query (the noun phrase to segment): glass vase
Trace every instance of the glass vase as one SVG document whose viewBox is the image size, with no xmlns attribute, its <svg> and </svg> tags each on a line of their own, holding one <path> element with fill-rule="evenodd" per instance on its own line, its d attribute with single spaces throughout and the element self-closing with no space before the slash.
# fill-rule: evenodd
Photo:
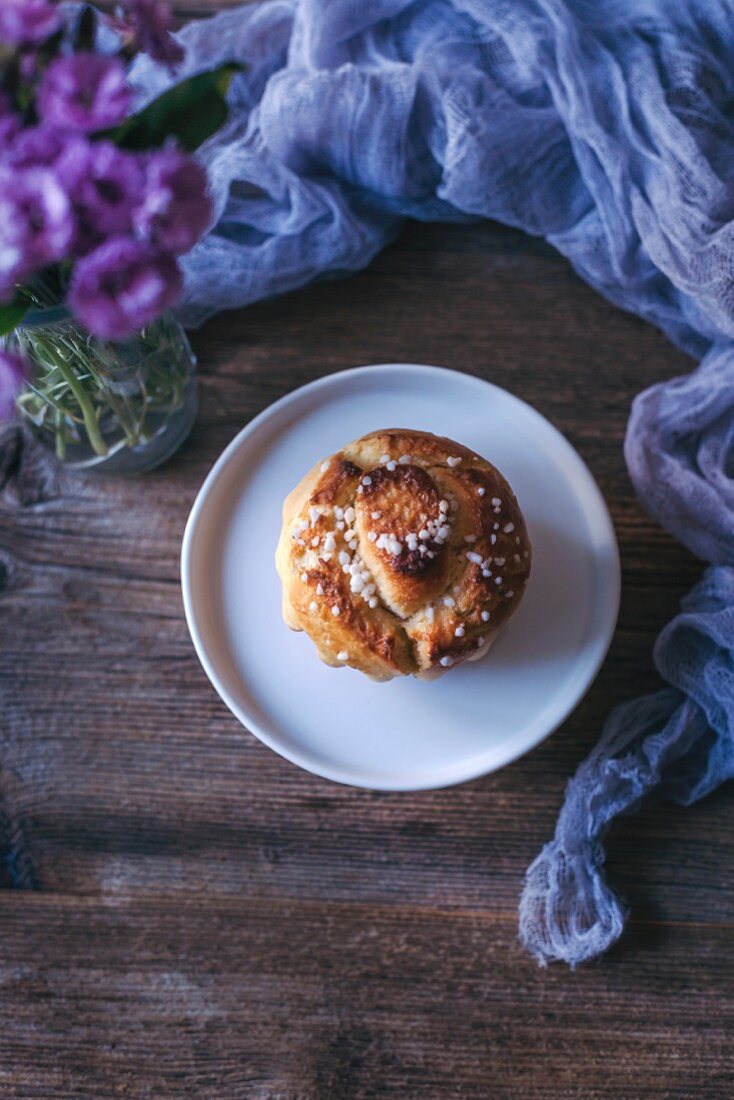
<svg viewBox="0 0 734 1100">
<path fill-rule="evenodd" d="M 78 469 L 127 474 L 149 470 L 165 461 L 179 448 L 191 430 L 198 408 L 195 368 L 196 361 L 183 328 L 173 314 L 167 314 L 126 341 L 112 343 L 95 339 L 62 306 L 31 312 L 5 341 L 5 347 L 24 356 L 31 365 L 30 380 L 18 399 L 19 411 L 38 437 L 66 465 Z"/>
</svg>

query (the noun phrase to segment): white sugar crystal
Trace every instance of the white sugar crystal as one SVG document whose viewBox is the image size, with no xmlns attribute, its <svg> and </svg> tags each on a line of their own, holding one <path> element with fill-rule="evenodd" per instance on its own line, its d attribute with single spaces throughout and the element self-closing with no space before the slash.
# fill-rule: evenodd
<svg viewBox="0 0 734 1100">
<path fill-rule="evenodd" d="M 365 475 L 362 480 L 362 484 L 366 486 L 368 486 L 372 484 L 372 479 L 369 475 Z"/>
<path fill-rule="evenodd" d="M 369 600 L 369 606 L 372 610 L 378 606 L 378 602 L 377 598 L 373 597 L 372 596 Z"/>
<path fill-rule="evenodd" d="M 448 655 L 441 658 L 439 662 L 441 666 L 446 667 L 450 667 L 454 664 L 454 659 Z"/>
<path fill-rule="evenodd" d="M 348 652 L 341 650 L 337 655 L 337 660 L 342 661 L 346 661 L 350 658 Z"/>
<path fill-rule="evenodd" d="M 323 547 L 326 552 L 330 552 L 334 550 L 336 546 L 335 538 L 333 533 L 329 532 L 326 536 L 324 540 Z"/>
<path fill-rule="evenodd" d="M 356 551 L 358 546 L 358 541 L 356 538 L 349 541 L 348 545 L 352 551 Z"/>
<path fill-rule="evenodd" d="M 451 528 L 449 524 L 444 524 L 440 526 L 437 532 L 437 536 L 442 540 L 446 540 L 450 536 L 451 532 Z"/>
<path fill-rule="evenodd" d="M 387 454 L 385 454 L 380 457 L 379 462 L 384 465 L 390 461 L 390 456 Z"/>
<path fill-rule="evenodd" d="M 481 617 L 482 621 L 486 622 L 489 621 L 490 617 L 490 612 L 486 610 L 485 610 L 481 612 Z"/>
<path fill-rule="evenodd" d="M 345 531 L 344 536 L 344 540 L 348 541 L 354 538 L 355 532 L 351 527 Z"/>
<path fill-rule="evenodd" d="M 314 525 L 320 517 L 320 513 L 319 509 L 315 506 L 311 506 L 309 509 L 309 516 L 311 525 Z"/>
<path fill-rule="evenodd" d="M 501 507 L 501 502 L 500 498 L 496 497 L 493 497 L 491 501 L 493 507 Z"/>
<path fill-rule="evenodd" d="M 428 623 L 433 623 L 435 615 L 435 608 L 431 605 L 426 609 L 425 616 Z"/>
<path fill-rule="evenodd" d="M 306 583 L 308 580 L 308 575 L 305 571 L 300 574 L 300 578 L 303 583 Z"/>
<path fill-rule="evenodd" d="M 465 554 L 466 559 L 474 563 L 481 565 L 483 559 L 482 558 L 481 554 L 473 551 L 467 551 Z"/>
<path fill-rule="evenodd" d="M 449 510 L 449 505 L 447 499 L 442 499 L 439 503 L 440 512 L 446 514 Z"/>
<path fill-rule="evenodd" d="M 465 632 L 465 628 L 463 624 L 458 626 L 457 626 L 454 632 L 455 636 L 460 638 L 464 636 Z"/>
<path fill-rule="evenodd" d="M 338 559 L 339 563 L 343 565 L 348 565 L 351 560 L 350 555 L 345 551 L 343 550 L 339 552 Z"/>
<path fill-rule="evenodd" d="M 506 524 L 503 528 L 503 533 L 512 533 L 515 529 L 515 524 L 510 522 Z"/>
<path fill-rule="evenodd" d="M 428 540 L 430 537 L 430 533 L 425 527 L 418 532 L 418 538 L 424 541 Z"/>
<path fill-rule="evenodd" d="M 397 465 L 395 461 L 391 461 L 387 463 L 386 468 L 391 472 L 392 472 L 396 469 L 396 465 Z"/>
<path fill-rule="evenodd" d="M 404 465 L 411 462 L 411 456 L 408 454 L 402 454 L 399 459 L 399 463 Z"/>
<path fill-rule="evenodd" d="M 514 590 L 508 590 L 505 594 L 505 598 L 512 598 L 514 595 Z"/>
<path fill-rule="evenodd" d="M 331 608 L 332 615 L 335 617 L 338 617 L 340 613 L 340 609 L 338 605 L 334 604 Z"/>
<path fill-rule="evenodd" d="M 481 635 L 477 640 L 477 648 L 481 648 L 485 643 L 485 638 Z"/>
<path fill-rule="evenodd" d="M 374 543 L 377 539 L 377 534 L 373 531 L 372 531 L 368 533 L 368 538 L 370 541 Z"/>
<path fill-rule="evenodd" d="M 355 510 L 351 505 L 344 512 L 343 517 L 347 523 L 352 524 L 355 518 Z"/>
<path fill-rule="evenodd" d="M 497 538 L 496 534 L 491 534 L 489 540 L 491 545 L 495 545 L 497 540 Z"/>
<path fill-rule="evenodd" d="M 485 495 L 486 490 L 485 488 L 480 486 L 477 490 L 479 496 L 482 497 Z"/>
<path fill-rule="evenodd" d="M 338 506 L 334 506 L 334 509 L 333 509 L 336 519 L 340 520 L 344 518 L 344 509 Z"/>
<path fill-rule="evenodd" d="M 456 457 L 452 456 L 447 458 L 447 463 L 450 468 L 453 468 L 460 464 L 462 460 L 461 457 Z"/>
<path fill-rule="evenodd" d="M 495 578 L 495 584 L 499 586 L 503 583 L 503 579 L 500 575 Z"/>
<path fill-rule="evenodd" d="M 380 511 L 374 511 L 371 513 L 371 517 L 374 521 L 378 519 L 382 516 Z"/>
<path fill-rule="evenodd" d="M 320 582 L 317 586 L 316 590 L 316 594 L 320 596 L 324 595 L 324 590 L 322 585 Z"/>
<path fill-rule="evenodd" d="M 455 607 L 455 601 L 452 597 L 448 596 L 444 596 L 443 601 L 444 605 L 448 607 Z"/>
<path fill-rule="evenodd" d="M 322 463 L 320 468 L 322 473 L 327 471 L 328 470 L 330 465 L 330 462 L 331 461 L 327 460 Z"/>
<path fill-rule="evenodd" d="M 350 583 L 350 588 L 352 592 L 356 593 L 360 593 L 364 588 L 364 582 L 361 575 L 352 575 Z"/>
<path fill-rule="evenodd" d="M 311 541 L 311 545 L 313 549 L 314 548 L 318 547 L 320 541 L 318 536 L 314 537 Z"/>
</svg>

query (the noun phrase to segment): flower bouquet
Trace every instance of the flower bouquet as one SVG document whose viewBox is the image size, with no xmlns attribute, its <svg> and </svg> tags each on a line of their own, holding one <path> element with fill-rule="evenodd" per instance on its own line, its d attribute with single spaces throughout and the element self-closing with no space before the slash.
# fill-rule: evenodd
<svg viewBox="0 0 734 1100">
<path fill-rule="evenodd" d="M 136 112 L 127 73 L 130 61 L 139 50 L 173 70 L 183 57 L 182 47 L 171 33 L 169 10 L 158 0 L 127 0 L 109 17 L 88 6 L 66 9 L 52 0 L 0 0 L 0 420 L 17 410 L 54 449 L 58 457 L 81 465 L 103 464 L 112 469 L 146 468 L 166 458 L 189 430 L 196 408 L 193 360 L 185 335 L 170 311 L 181 298 L 183 279 L 178 257 L 193 247 L 211 224 L 212 210 L 205 171 L 191 155 L 227 118 L 225 94 L 236 66 L 228 66 L 183 80 Z"/>
</svg>

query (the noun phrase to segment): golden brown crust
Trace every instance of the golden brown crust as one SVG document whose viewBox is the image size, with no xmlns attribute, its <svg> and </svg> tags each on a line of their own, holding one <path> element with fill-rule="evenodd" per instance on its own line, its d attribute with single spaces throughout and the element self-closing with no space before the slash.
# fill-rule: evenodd
<svg viewBox="0 0 734 1100">
<path fill-rule="evenodd" d="M 498 470 L 484 459 L 451 440 L 420 431 L 391 429 L 365 435 L 310 471 L 286 500 L 276 562 L 283 586 L 283 616 L 290 628 L 307 631 L 328 665 L 348 664 L 381 681 L 404 673 L 430 678 L 463 661 L 482 656 L 520 604 L 530 571 L 531 549 L 524 519 L 512 490 Z"/>
</svg>

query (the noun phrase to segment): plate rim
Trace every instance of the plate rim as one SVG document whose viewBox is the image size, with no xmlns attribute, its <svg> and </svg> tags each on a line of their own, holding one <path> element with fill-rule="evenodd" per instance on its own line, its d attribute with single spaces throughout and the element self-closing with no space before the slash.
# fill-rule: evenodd
<svg viewBox="0 0 734 1100">
<path fill-rule="evenodd" d="M 299 386 L 267 405 L 240 429 L 217 458 L 201 484 L 187 518 L 182 538 L 180 558 L 180 575 L 185 618 L 195 652 L 210 683 L 226 706 L 246 731 L 289 762 L 319 777 L 358 789 L 401 792 L 444 789 L 478 779 L 508 766 L 535 749 L 555 732 L 578 706 L 591 688 L 608 654 L 617 626 L 621 595 L 621 564 L 615 528 L 607 503 L 596 480 L 584 459 L 554 424 L 524 399 L 488 380 L 454 368 L 402 362 L 355 366 L 323 375 Z M 596 633 L 592 644 L 593 660 L 588 661 L 578 684 L 570 696 L 571 701 L 563 704 L 545 732 L 520 745 L 497 765 L 468 768 L 463 773 L 440 782 L 360 782 L 339 766 L 327 767 L 309 757 L 308 751 L 298 751 L 282 744 L 277 735 L 262 727 L 255 714 L 249 714 L 231 695 L 210 659 L 197 622 L 191 572 L 193 550 L 198 522 L 216 482 L 248 438 L 257 432 L 263 422 L 317 390 L 365 376 L 407 370 L 446 379 L 450 382 L 460 379 L 496 391 L 520 406 L 555 436 L 557 442 L 583 473 L 585 482 L 583 497 L 584 508 L 589 516 L 588 505 L 593 504 L 593 522 L 600 525 L 594 560 L 598 565 L 602 546 L 611 551 L 607 565 L 610 573 L 608 589 L 594 616 L 604 624 Z"/>
</svg>

